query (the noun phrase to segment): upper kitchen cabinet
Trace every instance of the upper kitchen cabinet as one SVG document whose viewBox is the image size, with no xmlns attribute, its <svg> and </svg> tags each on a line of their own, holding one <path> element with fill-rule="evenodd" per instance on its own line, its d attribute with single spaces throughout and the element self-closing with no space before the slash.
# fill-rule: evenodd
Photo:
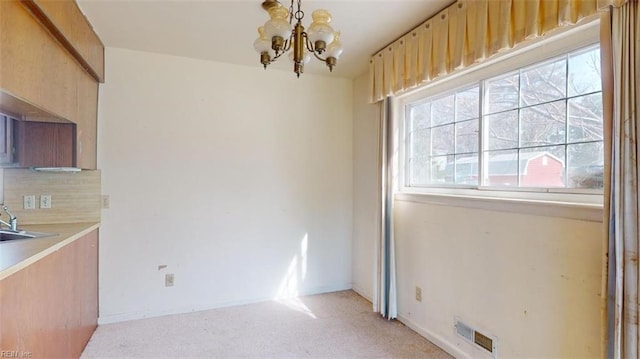
<svg viewBox="0 0 640 359">
<path fill-rule="evenodd" d="M 97 147 L 97 125 L 98 95 L 98 84 L 87 72 L 78 73 L 77 81 L 78 95 L 78 111 L 76 136 L 76 162 L 78 167 L 96 169 Z"/>
<path fill-rule="evenodd" d="M 96 169 L 96 154 L 98 83 L 104 80 L 104 47 L 73 0 L 0 0 L 0 112 L 9 113 L 20 120 L 44 122 L 71 122 L 76 124 L 76 136 L 75 146 L 76 166 L 87 169 Z M 25 103 L 30 106 L 17 106 Z"/>
<path fill-rule="evenodd" d="M 76 1 L 44 0 L 22 0 L 23 5 L 29 8 L 34 16 L 38 18 L 47 28 L 51 29 L 52 34 L 78 61 L 97 81 L 104 82 L 104 47 L 97 35 L 94 32 L 75 2 Z"/>
</svg>

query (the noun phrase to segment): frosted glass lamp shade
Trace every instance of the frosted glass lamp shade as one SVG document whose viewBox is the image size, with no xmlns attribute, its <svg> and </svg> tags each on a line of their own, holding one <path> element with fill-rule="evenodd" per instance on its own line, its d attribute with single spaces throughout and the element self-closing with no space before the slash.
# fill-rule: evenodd
<svg viewBox="0 0 640 359">
<path fill-rule="evenodd" d="M 325 55 L 327 57 L 332 57 L 336 59 L 338 59 L 341 55 L 344 49 L 340 41 L 339 40 L 339 32 L 336 32 L 335 37 L 332 43 L 331 42 L 327 48 L 327 51 Z"/>
<path fill-rule="evenodd" d="M 334 38 L 334 29 L 328 24 L 331 20 L 331 16 L 328 11 L 324 10 L 317 10 L 312 13 L 313 22 L 310 26 L 307 32 L 310 41 L 315 45 L 317 41 L 322 41 L 326 44 L 330 44 Z"/>
<path fill-rule="evenodd" d="M 271 41 L 265 37 L 264 31 L 264 27 L 260 27 L 257 32 L 261 35 L 255 40 L 253 45 L 256 52 L 260 53 L 267 52 L 270 56 L 274 57 L 274 52 L 271 47 Z"/>
<path fill-rule="evenodd" d="M 289 13 L 287 9 L 281 6 L 276 6 L 269 9 L 270 20 L 265 23 L 264 28 L 266 38 L 270 40 L 274 37 L 278 36 L 284 39 L 288 39 L 290 37 L 292 29 L 291 26 L 287 20 L 288 13 Z"/>
</svg>

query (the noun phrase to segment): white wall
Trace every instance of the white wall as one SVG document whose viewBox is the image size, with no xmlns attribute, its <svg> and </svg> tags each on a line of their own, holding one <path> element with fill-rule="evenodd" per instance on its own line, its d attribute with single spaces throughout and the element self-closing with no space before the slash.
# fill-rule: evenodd
<svg viewBox="0 0 640 359">
<path fill-rule="evenodd" d="M 352 81 L 305 74 L 298 80 L 292 72 L 264 70 L 259 66 L 245 67 L 120 49 L 108 48 L 106 52 L 106 82 L 100 89 L 99 118 L 99 166 L 103 172 L 103 193 L 110 195 L 110 208 L 104 210 L 100 238 L 100 319 L 102 323 L 258 301 L 295 293 L 306 294 L 351 288 L 352 182 Z M 175 287 L 164 287 L 165 273 L 175 273 Z"/>
<path fill-rule="evenodd" d="M 379 219 L 380 193 L 379 180 L 379 149 L 380 109 L 379 104 L 369 104 L 368 88 L 369 82 L 367 72 L 354 80 L 353 150 L 353 164 L 354 168 L 353 179 L 353 267 L 352 271 L 353 279 L 353 289 L 365 298 L 372 300 L 374 275 L 373 271 L 375 240 L 379 235 L 380 224 Z"/>
<path fill-rule="evenodd" d="M 554 217 L 514 213 L 395 200 L 395 233 L 399 316 L 403 322 L 458 357 L 485 358 L 489 357 L 454 334 L 454 316 L 484 333 L 497 337 L 498 358 L 598 357 L 600 353 L 600 303 L 602 231 L 601 223 Z M 358 189 L 354 189 L 354 222 L 353 277 L 354 289 L 361 288 L 364 296 L 368 295 L 373 262 L 369 248 L 373 247 L 378 224 L 365 220 L 371 213 Z M 354 127 L 354 188 L 358 181 L 372 175 L 375 157 L 366 155 L 364 149 L 375 153 L 378 133 L 373 131 L 360 131 L 370 119 L 371 113 L 360 109 L 360 100 L 367 95 L 356 93 Z M 423 302 L 415 301 L 415 286 L 423 289 Z M 357 80 L 354 89 L 357 93 L 367 91 Z M 368 165 L 362 164 L 359 160 L 368 161 Z"/>
<path fill-rule="evenodd" d="M 396 260 L 398 275 L 399 314 L 405 322 L 427 336 L 460 353 L 474 357 L 481 357 L 482 351 L 474 349 L 453 332 L 454 316 L 482 332 L 498 337 L 498 355 L 505 358 L 600 357 L 600 304 L 602 227 L 600 223 L 533 215 L 395 201 Z M 423 288 L 423 302 L 415 301 L 415 285 Z"/>
</svg>

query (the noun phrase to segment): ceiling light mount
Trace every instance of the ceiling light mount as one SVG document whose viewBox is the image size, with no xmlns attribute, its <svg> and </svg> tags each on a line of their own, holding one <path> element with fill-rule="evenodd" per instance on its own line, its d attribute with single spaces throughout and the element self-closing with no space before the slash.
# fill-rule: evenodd
<svg viewBox="0 0 640 359">
<path fill-rule="evenodd" d="M 269 64 L 275 61 L 285 53 L 292 50 L 289 56 L 294 64 L 294 71 L 298 78 L 304 70 L 304 65 L 311 60 L 310 53 L 328 66 L 331 72 L 336 65 L 337 60 L 344 50 L 339 40 L 340 33 L 335 31 L 329 24 L 331 20 L 331 14 L 326 10 L 315 10 L 312 14 L 313 21 L 307 32 L 301 22 L 305 15 L 301 8 L 301 0 L 292 0 L 289 9 L 284 8 L 277 0 L 265 0 L 261 6 L 269 13 L 270 19 L 264 25 L 258 28 L 259 37 L 254 43 L 254 48 L 260 55 L 260 61 L 266 70 Z M 294 4 L 298 6 L 294 12 Z"/>
<path fill-rule="evenodd" d="M 279 6 L 280 4 L 278 0 L 265 0 L 262 4 L 262 8 L 266 11 L 275 6 Z"/>
</svg>

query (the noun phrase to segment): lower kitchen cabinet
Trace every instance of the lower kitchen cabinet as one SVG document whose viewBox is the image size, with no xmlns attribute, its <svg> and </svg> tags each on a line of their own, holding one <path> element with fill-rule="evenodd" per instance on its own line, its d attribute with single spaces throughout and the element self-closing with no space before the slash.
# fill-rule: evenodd
<svg viewBox="0 0 640 359">
<path fill-rule="evenodd" d="M 98 231 L 95 230 L 5 278 L 0 281 L 0 351 L 21 357 L 42 358 L 78 358 L 97 326 L 98 306 Z"/>
</svg>

